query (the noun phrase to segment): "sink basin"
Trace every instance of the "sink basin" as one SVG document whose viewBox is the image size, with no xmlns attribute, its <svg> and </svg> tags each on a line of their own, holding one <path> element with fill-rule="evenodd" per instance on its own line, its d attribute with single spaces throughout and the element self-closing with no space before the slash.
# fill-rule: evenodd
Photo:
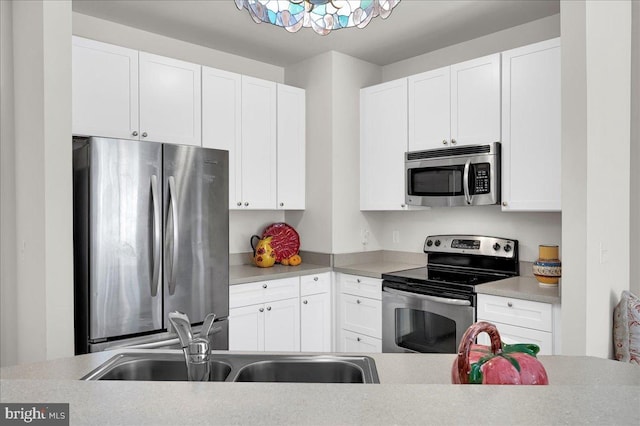
<svg viewBox="0 0 640 426">
<path fill-rule="evenodd" d="M 145 354 L 141 356 L 137 354 L 121 354 L 111 359 L 82 379 L 87 380 L 122 380 L 145 381 L 187 381 L 187 370 L 183 354 Z M 210 366 L 211 370 L 210 381 L 225 381 L 231 371 L 231 366 L 223 362 L 211 361 Z"/>
<path fill-rule="evenodd" d="M 250 364 L 242 368 L 237 375 L 234 381 L 241 382 L 292 382 L 315 383 L 365 383 L 364 372 L 362 368 L 350 362 L 331 360 L 323 360 L 317 361 L 301 359 L 299 360 L 283 360 L 261 361 Z"/>
<path fill-rule="evenodd" d="M 210 381 L 245 382 L 287 382 L 310 383 L 379 383 L 375 362 L 372 358 L 364 356 L 317 355 L 232 354 L 224 353 L 214 353 L 210 362 L 211 370 Z M 116 355 L 84 377 L 83 380 L 128 380 L 151 381 L 187 381 L 187 371 L 183 353 L 179 351 L 154 351 L 152 352 L 127 352 Z"/>
</svg>

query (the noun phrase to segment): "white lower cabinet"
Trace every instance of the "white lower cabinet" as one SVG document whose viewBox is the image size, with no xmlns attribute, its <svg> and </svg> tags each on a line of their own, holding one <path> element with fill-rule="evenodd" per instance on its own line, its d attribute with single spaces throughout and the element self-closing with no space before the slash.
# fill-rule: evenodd
<svg viewBox="0 0 640 426">
<path fill-rule="evenodd" d="M 331 297 L 330 289 L 331 283 L 330 272 L 315 275 L 303 276 L 300 279 L 300 289 L 301 293 L 300 302 L 300 329 L 301 333 L 300 344 L 301 351 L 306 352 L 330 352 L 332 339 L 332 320 Z"/>
<path fill-rule="evenodd" d="M 229 350 L 264 351 L 300 351 L 300 313 L 299 290 L 299 277 L 250 283 L 231 286 L 229 291 L 230 295 L 229 328 Z"/>
<path fill-rule="evenodd" d="M 339 291 L 338 300 L 338 350 L 342 352 L 381 352 L 382 322 L 382 309 L 381 302 L 382 280 L 373 278 L 338 273 L 337 282 Z"/>
<path fill-rule="evenodd" d="M 552 304 L 498 296 L 479 294 L 477 298 L 477 320 L 493 323 L 497 327 L 503 342 L 508 344 L 519 343 L 534 343 L 540 347 L 539 355 L 549 355 L 558 354 L 559 350 L 554 343 L 554 330 L 557 334 L 558 310 Z M 489 345 L 489 336 L 483 332 L 478 338 L 478 343 Z"/>
</svg>

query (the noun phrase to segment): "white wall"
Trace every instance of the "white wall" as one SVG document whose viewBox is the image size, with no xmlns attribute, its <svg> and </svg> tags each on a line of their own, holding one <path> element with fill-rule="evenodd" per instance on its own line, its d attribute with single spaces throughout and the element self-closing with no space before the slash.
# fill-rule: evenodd
<svg viewBox="0 0 640 426">
<path fill-rule="evenodd" d="M 86 15 L 73 12 L 73 34 L 83 37 L 182 60 L 255 77 L 282 83 L 284 78 L 284 69 L 281 67 L 250 59 L 168 37 L 116 23 Z"/>
<path fill-rule="evenodd" d="M 631 103 L 631 205 L 630 219 L 631 217 L 630 254 L 630 290 L 636 295 L 640 296 L 640 247 L 637 243 L 640 239 L 640 2 L 632 2 L 632 65 L 631 74 L 632 78 Z"/>
<path fill-rule="evenodd" d="M 256 235 L 261 236 L 264 228 L 273 222 L 284 222 L 284 212 L 280 211 L 235 211 L 231 210 L 229 214 L 229 236 L 230 234 L 229 249 L 229 253 L 243 253 L 252 251 L 250 240 L 251 236 Z"/>
<path fill-rule="evenodd" d="M 389 81 L 475 58 L 522 46 L 560 36 L 560 15 L 554 15 L 471 40 L 391 64 L 383 67 L 382 72 L 383 81 Z"/>
<path fill-rule="evenodd" d="M 563 241 L 567 242 L 562 288 L 563 310 L 563 352 L 569 354 L 583 354 L 604 357 L 612 357 L 612 312 L 622 290 L 629 289 L 630 277 L 630 201 L 631 145 L 630 140 L 631 94 L 631 3 L 627 1 L 581 1 L 577 2 L 563 2 L 561 6 L 563 42 L 562 52 L 563 126 Z"/>
<path fill-rule="evenodd" d="M 286 222 L 296 228 L 301 237 L 301 250 L 332 253 L 332 184 L 332 130 L 333 126 L 332 101 L 332 60 L 333 56 L 330 51 L 285 68 L 285 83 L 306 89 L 306 209 L 302 211 L 288 211 L 285 215 Z"/>
<path fill-rule="evenodd" d="M 0 326 L 0 366 L 15 365 L 18 359 L 17 348 L 16 305 L 17 301 L 16 272 L 16 214 L 14 207 L 16 203 L 14 126 L 13 65 L 12 8 L 12 2 L 0 1 L 0 174 Z"/>
<path fill-rule="evenodd" d="M 13 342 L 2 342 L 17 347 L 17 362 L 22 363 L 73 355 L 73 296 L 71 135 L 71 1 L 30 1 L 12 3 L 15 154 L 15 220 L 17 245 L 16 278 L 14 283 L 2 283 L 15 286 L 16 302 L 15 317 L 8 319 L 8 325 L 16 328 L 17 336 Z"/>
</svg>

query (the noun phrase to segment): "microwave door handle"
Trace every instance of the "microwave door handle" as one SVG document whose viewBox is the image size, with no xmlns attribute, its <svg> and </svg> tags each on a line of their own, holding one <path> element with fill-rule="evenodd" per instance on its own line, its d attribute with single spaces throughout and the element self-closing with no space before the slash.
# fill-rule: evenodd
<svg viewBox="0 0 640 426">
<path fill-rule="evenodd" d="M 463 187 L 465 199 L 468 205 L 472 204 L 472 196 L 470 195 L 469 182 L 469 173 L 471 161 L 471 159 L 467 159 L 467 160 L 464 167 L 463 180 Z"/>
</svg>

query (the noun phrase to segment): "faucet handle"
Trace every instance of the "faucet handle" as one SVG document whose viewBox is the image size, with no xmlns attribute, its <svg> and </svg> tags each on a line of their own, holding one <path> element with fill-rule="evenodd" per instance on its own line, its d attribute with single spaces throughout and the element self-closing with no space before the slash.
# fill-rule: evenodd
<svg viewBox="0 0 640 426">
<path fill-rule="evenodd" d="M 214 313 L 209 313 L 205 318 L 202 325 L 200 332 L 199 337 L 203 338 L 208 339 L 208 335 L 209 335 L 213 326 L 214 320 L 215 322 L 216 314 Z"/>
<path fill-rule="evenodd" d="M 169 312 L 169 320 L 177 333 L 181 344 L 182 348 L 186 348 L 193 339 L 193 335 L 189 319 L 187 315 L 181 312 L 177 311 Z"/>
</svg>

